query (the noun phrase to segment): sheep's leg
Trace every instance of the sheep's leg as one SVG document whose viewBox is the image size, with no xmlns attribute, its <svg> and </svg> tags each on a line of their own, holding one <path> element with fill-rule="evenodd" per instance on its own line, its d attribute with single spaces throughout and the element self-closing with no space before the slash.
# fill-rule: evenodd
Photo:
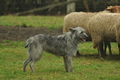
<svg viewBox="0 0 120 80">
<path fill-rule="evenodd" d="M 105 45 L 104 51 L 105 53 L 104 53 L 106 57 L 106 53 L 107 45 L 108 47 L 110 56 L 111 54 L 112 56 L 111 46 L 110 42 L 106 41 L 104 41 L 104 45 Z"/>
<path fill-rule="evenodd" d="M 108 47 L 109 51 L 109 54 L 112 55 L 111 46 L 110 42 L 107 42 Z"/>
<path fill-rule="evenodd" d="M 82 55 L 78 52 L 80 51 L 77 51 L 77 56 L 78 56 Z"/>
<path fill-rule="evenodd" d="M 98 51 L 100 58 L 103 58 L 104 57 L 103 52 L 103 42 L 100 42 L 97 48 L 98 50 Z"/>
<path fill-rule="evenodd" d="M 118 44 L 119 56 L 120 54 L 120 44 Z"/>
<path fill-rule="evenodd" d="M 104 55 L 106 55 L 107 43 L 105 40 L 103 43 L 103 47 Z"/>
</svg>

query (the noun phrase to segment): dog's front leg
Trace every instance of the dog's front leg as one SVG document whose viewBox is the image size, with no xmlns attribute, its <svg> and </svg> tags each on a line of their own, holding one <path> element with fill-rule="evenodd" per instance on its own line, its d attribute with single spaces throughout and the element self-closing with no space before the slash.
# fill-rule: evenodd
<svg viewBox="0 0 120 80">
<path fill-rule="evenodd" d="M 68 67 L 72 73 L 73 72 L 74 72 L 72 65 L 72 56 L 67 56 L 67 61 L 68 59 L 67 65 L 68 63 Z"/>
<path fill-rule="evenodd" d="M 75 72 L 74 71 L 72 67 L 72 56 L 63 56 L 64 60 L 65 68 L 68 73 L 70 69 L 71 72 Z"/>
<path fill-rule="evenodd" d="M 65 68 L 67 73 L 68 71 L 69 73 L 68 67 L 68 63 L 67 65 L 68 60 L 67 60 L 66 56 L 67 55 L 63 56 Z"/>
</svg>

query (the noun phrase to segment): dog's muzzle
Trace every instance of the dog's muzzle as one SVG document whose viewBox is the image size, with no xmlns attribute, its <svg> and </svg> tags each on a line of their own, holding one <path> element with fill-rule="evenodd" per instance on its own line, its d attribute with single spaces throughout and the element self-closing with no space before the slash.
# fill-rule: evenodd
<svg viewBox="0 0 120 80">
<path fill-rule="evenodd" d="M 86 34 L 82 36 L 83 37 L 79 39 L 84 42 L 85 42 L 88 37 L 88 35 Z"/>
</svg>

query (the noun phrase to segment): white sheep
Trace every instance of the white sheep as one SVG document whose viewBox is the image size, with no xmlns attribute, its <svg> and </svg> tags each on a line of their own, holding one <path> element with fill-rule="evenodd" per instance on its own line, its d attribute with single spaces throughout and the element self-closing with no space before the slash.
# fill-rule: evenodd
<svg viewBox="0 0 120 80">
<path fill-rule="evenodd" d="M 119 31 L 120 30 L 118 25 L 120 25 L 120 21 L 119 17 L 120 19 L 120 14 L 118 13 L 102 13 L 98 14 L 94 16 L 89 20 L 88 25 L 89 32 L 91 35 L 92 40 L 93 44 L 93 48 L 97 48 L 98 50 L 98 54 L 99 52 L 100 57 L 104 57 L 103 42 L 104 41 L 115 42 L 117 38 L 118 45 L 119 44 L 120 44 L 119 39 L 120 39 L 119 36 L 120 36 Z M 118 46 L 119 48 L 120 51 L 120 47 Z"/>
</svg>

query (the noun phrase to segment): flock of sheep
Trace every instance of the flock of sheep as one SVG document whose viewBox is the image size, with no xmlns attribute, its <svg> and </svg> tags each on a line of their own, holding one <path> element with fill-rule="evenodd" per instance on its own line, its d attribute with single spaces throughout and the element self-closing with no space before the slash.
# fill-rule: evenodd
<svg viewBox="0 0 120 80">
<path fill-rule="evenodd" d="M 118 43 L 119 55 L 120 53 L 120 6 L 111 6 L 109 7 L 103 11 L 99 12 L 93 12 L 95 13 L 90 12 L 86 13 L 87 12 L 73 12 L 65 16 L 64 21 L 63 33 L 68 32 L 70 28 L 72 28 L 76 26 L 79 26 L 84 28 L 84 30 L 85 28 L 89 37 L 88 40 L 91 41 L 92 39 L 93 44 L 93 48 L 97 48 L 98 52 L 101 58 L 102 57 L 106 56 L 106 49 L 108 46 L 110 55 L 112 55 L 111 47 L 110 42 L 116 42 Z"/>
</svg>

